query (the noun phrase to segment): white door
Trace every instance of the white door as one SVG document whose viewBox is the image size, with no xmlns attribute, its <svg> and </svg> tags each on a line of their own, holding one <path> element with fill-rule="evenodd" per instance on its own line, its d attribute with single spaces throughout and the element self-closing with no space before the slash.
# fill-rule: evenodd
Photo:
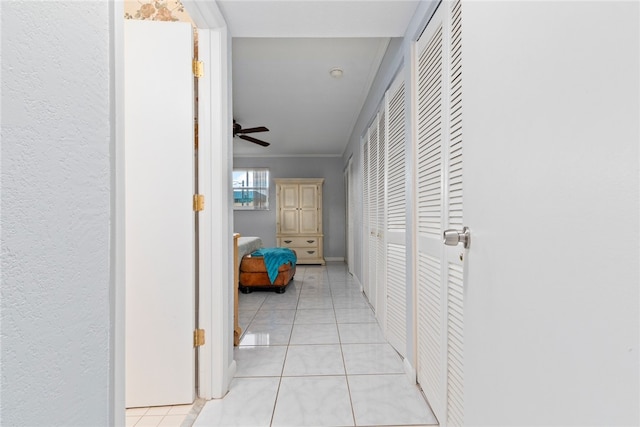
<svg viewBox="0 0 640 427">
<path fill-rule="evenodd" d="M 450 228 L 462 231 L 462 138 L 460 30 L 460 2 L 442 2 L 416 45 L 417 109 L 416 113 L 417 135 L 416 159 L 417 225 L 418 235 L 417 252 L 417 314 L 418 380 L 441 425 L 463 425 L 463 323 L 464 319 L 463 290 L 465 249 L 461 246 L 448 247 L 443 244 L 443 231 Z"/>
<path fill-rule="evenodd" d="M 472 230 L 465 291 L 465 422 L 469 425 L 596 425 L 607 426 L 640 425 L 639 305 L 640 261 L 639 180 L 640 118 L 640 4 L 636 2 L 549 2 L 463 2 L 463 61 L 465 186 L 464 221 Z"/>
<path fill-rule="evenodd" d="M 379 232 L 378 225 L 378 209 L 379 205 L 378 200 L 379 196 L 378 191 L 378 168 L 379 146 L 379 119 L 377 115 L 368 131 L 368 166 L 369 178 L 368 183 L 369 205 L 368 256 L 368 278 L 365 282 L 364 287 L 364 291 L 372 307 L 376 308 L 376 299 L 377 279 L 378 269 L 377 269 Z"/>
<path fill-rule="evenodd" d="M 370 205 L 371 207 L 370 193 L 369 189 L 371 185 L 370 181 L 369 162 L 369 147 L 368 132 L 362 139 L 362 153 L 361 153 L 363 177 L 363 204 L 362 241 L 362 261 L 363 287 L 362 291 L 366 293 L 367 292 L 367 284 L 370 280 L 369 257 L 370 250 L 369 246 L 370 242 Z"/>
<path fill-rule="evenodd" d="M 386 246 L 385 263 L 394 267 L 386 270 L 385 315 L 385 336 L 394 347 L 402 356 L 406 356 L 406 261 L 407 257 L 406 240 L 406 208 L 405 179 L 406 171 L 405 164 L 406 160 L 405 151 L 405 104 L 403 71 L 401 70 L 387 93 L 385 104 L 386 116 L 386 138 L 387 142 L 385 151 L 386 177 L 385 228 L 384 242 Z"/>
<path fill-rule="evenodd" d="M 195 397 L 195 362 L 193 342 L 194 318 L 194 216 L 192 205 L 194 175 L 193 164 L 193 118 L 192 31 L 191 24 L 127 20 L 124 25 L 125 71 L 126 243 L 126 407 L 132 407 L 192 403 Z"/>
<path fill-rule="evenodd" d="M 387 136 L 386 129 L 387 125 L 386 120 L 387 115 L 383 101 L 378 116 L 378 135 L 377 164 L 375 165 L 377 182 L 376 195 L 377 206 L 376 237 L 376 277 L 374 293 L 375 293 L 375 302 L 374 307 L 378 321 L 383 325 L 386 323 L 386 280 L 387 268 L 385 236 L 386 226 L 386 181 L 385 177 L 386 173 L 386 156 Z"/>
</svg>

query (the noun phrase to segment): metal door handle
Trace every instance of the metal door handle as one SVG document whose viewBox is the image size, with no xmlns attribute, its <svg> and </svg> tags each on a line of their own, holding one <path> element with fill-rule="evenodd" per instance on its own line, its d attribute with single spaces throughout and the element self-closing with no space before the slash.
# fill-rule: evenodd
<svg viewBox="0 0 640 427">
<path fill-rule="evenodd" d="M 462 233 L 458 232 L 459 231 L 453 229 L 445 230 L 443 233 L 443 241 L 445 245 L 455 246 L 459 243 L 463 243 L 464 248 L 469 248 L 471 239 L 469 227 L 463 227 Z"/>
</svg>

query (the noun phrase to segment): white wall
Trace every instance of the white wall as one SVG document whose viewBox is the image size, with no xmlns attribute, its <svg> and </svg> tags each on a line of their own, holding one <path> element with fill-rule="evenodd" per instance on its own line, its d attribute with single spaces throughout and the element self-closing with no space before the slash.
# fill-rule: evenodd
<svg viewBox="0 0 640 427">
<path fill-rule="evenodd" d="M 465 156 L 465 222 L 472 230 L 472 243 L 468 258 L 469 281 L 465 291 L 465 420 L 472 425 L 639 425 L 639 344 L 639 157 L 639 10 L 637 2 L 471 2 L 463 4 L 463 72 Z"/>
<path fill-rule="evenodd" d="M 96 426 L 113 424 L 110 377 L 110 178 L 111 115 L 110 110 L 110 5 L 106 2 L 58 2 L 2 1 L 1 6 L 2 52 L 2 182 L 1 186 L 2 226 L 1 376 L 0 424 L 37 426 L 54 425 Z"/>
</svg>

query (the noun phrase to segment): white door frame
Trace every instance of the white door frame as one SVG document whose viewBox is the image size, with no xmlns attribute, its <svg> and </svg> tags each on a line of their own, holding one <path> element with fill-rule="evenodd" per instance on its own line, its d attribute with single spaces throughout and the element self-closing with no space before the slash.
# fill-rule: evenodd
<svg viewBox="0 0 640 427">
<path fill-rule="evenodd" d="M 354 231 L 353 216 L 353 199 L 354 201 L 352 171 L 353 157 L 350 157 L 347 163 L 344 174 L 345 179 L 346 211 L 346 237 L 347 255 L 346 259 L 347 263 L 347 272 L 353 275 L 354 257 L 354 239 L 353 235 Z"/>
<path fill-rule="evenodd" d="M 200 56 L 205 60 L 205 78 L 202 84 L 209 87 L 199 95 L 200 106 L 211 114 L 200 116 L 200 149 L 207 162 L 201 164 L 205 174 L 201 176 L 201 193 L 205 194 L 205 213 L 201 220 L 200 253 L 202 259 L 210 259 L 211 263 L 201 261 L 200 297 L 200 324 L 206 331 L 206 342 L 199 359 L 200 397 L 207 399 L 223 397 L 228 390 L 228 386 L 235 373 L 235 363 L 233 359 L 231 293 L 233 215 L 231 209 L 229 184 L 232 165 L 231 133 L 229 128 L 231 120 L 230 71 L 230 37 L 223 17 L 215 3 L 195 0 L 187 0 L 184 4 L 202 36 Z M 114 141 L 112 153 L 112 195 L 113 228 L 112 233 L 112 291 L 110 297 L 112 326 L 111 342 L 112 378 L 110 413 L 114 425 L 125 425 L 125 240 L 126 226 L 125 222 L 124 129 L 124 54 L 123 50 L 124 14 L 123 2 L 109 2 L 113 20 L 110 29 L 112 44 L 112 63 L 111 70 L 113 85 L 111 91 Z M 213 168 L 218 172 L 214 180 L 211 176 Z M 201 48 L 208 44 L 207 53 Z"/>
</svg>

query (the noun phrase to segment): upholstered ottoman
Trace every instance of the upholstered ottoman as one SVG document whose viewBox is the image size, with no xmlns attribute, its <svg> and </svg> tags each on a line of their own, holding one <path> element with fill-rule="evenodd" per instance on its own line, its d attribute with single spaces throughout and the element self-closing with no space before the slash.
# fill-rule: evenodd
<svg viewBox="0 0 640 427">
<path fill-rule="evenodd" d="M 241 261 L 239 269 L 239 287 L 240 291 L 246 294 L 252 292 L 253 289 L 266 290 L 273 290 L 278 293 L 284 293 L 287 286 L 294 277 L 296 268 L 295 264 L 296 258 L 295 252 L 289 249 L 281 248 L 281 252 L 287 254 L 288 250 L 292 255 L 287 262 L 282 264 L 277 267 L 277 275 L 272 282 L 266 264 L 270 264 L 267 252 L 272 248 L 267 248 L 244 256 Z M 265 250 L 264 254 L 256 254 Z M 272 270 L 272 279 L 275 274 Z M 264 262 L 266 257 L 267 263 Z"/>
</svg>

